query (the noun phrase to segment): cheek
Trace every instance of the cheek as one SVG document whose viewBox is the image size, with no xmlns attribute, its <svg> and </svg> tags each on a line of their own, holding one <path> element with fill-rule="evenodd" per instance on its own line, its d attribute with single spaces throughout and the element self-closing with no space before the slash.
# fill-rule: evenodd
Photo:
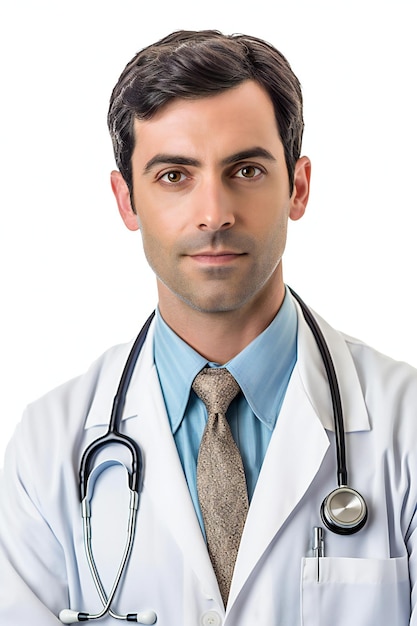
<svg viewBox="0 0 417 626">
<path fill-rule="evenodd" d="M 176 248 L 178 238 L 178 234 L 170 228 L 168 224 L 157 218 L 150 223 L 146 220 L 143 220 L 141 231 L 143 251 L 148 262 L 151 267 L 157 275 L 161 272 L 169 272 L 171 268 L 175 266 Z"/>
<path fill-rule="evenodd" d="M 251 217 L 244 225 L 245 229 L 253 235 L 253 237 L 259 241 L 277 241 L 285 238 L 287 230 L 289 206 L 270 202 L 263 204 L 259 203 L 256 211 L 253 206 L 250 212 L 246 214 Z"/>
<path fill-rule="evenodd" d="M 279 219 L 271 220 L 268 224 L 267 228 L 263 229 L 262 235 L 260 234 L 258 238 L 259 248 L 259 254 L 263 259 L 263 263 L 274 265 L 280 261 L 283 255 L 286 245 L 288 220 L 283 216 Z"/>
<path fill-rule="evenodd" d="M 180 233 L 185 227 L 187 223 L 187 217 L 189 214 L 189 210 L 179 198 L 176 200 L 172 197 L 176 194 L 165 194 L 161 192 L 143 191 L 135 196 L 135 205 L 141 229 L 156 238 L 160 237 L 169 240 L 175 240 L 175 233 Z"/>
<path fill-rule="evenodd" d="M 155 219 L 155 221 L 149 224 L 146 221 L 142 221 L 141 232 L 143 245 L 144 249 L 153 250 L 161 256 L 167 256 L 175 247 L 178 240 L 178 231 L 173 230 L 167 222 L 166 224 L 163 220 Z"/>
</svg>

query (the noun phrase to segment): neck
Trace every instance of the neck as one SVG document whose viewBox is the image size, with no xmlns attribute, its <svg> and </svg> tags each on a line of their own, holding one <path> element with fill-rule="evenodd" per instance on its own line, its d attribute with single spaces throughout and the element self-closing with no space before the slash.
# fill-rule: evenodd
<svg viewBox="0 0 417 626">
<path fill-rule="evenodd" d="M 164 320 L 177 335 L 208 361 L 223 365 L 229 361 L 238 354 L 269 326 L 277 313 L 283 301 L 285 294 L 285 287 L 282 282 L 281 288 L 275 293 L 261 294 L 258 300 L 245 307 L 240 308 L 236 311 L 208 312 L 196 310 L 179 300 L 171 293 L 163 293 L 166 288 L 159 289 L 159 309 Z"/>
</svg>

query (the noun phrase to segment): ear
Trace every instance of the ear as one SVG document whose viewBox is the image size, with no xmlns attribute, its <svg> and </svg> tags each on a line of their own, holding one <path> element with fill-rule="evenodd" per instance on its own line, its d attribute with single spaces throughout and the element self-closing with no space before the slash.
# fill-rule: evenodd
<svg viewBox="0 0 417 626">
<path fill-rule="evenodd" d="M 291 204 L 289 216 L 293 221 L 300 219 L 304 214 L 308 202 L 310 187 L 311 163 L 308 157 L 301 157 L 296 163 L 294 175 L 294 186 L 291 198 Z"/>
<path fill-rule="evenodd" d="M 129 230 L 134 231 L 139 229 L 138 218 L 132 207 L 130 195 L 128 187 L 124 179 L 119 171 L 111 171 L 111 186 L 114 193 L 120 214 L 126 226 Z"/>
</svg>

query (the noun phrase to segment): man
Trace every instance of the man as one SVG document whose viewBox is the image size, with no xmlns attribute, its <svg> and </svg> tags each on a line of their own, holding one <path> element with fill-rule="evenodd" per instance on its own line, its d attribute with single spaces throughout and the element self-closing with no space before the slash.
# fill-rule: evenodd
<svg viewBox="0 0 417 626">
<path fill-rule="evenodd" d="M 113 624 L 113 616 L 158 625 L 292 626 L 313 624 L 370 626 L 415 624 L 417 461 L 417 374 L 410 366 L 397 363 L 333 329 L 316 315 L 312 333 L 304 307 L 284 284 L 282 266 L 288 219 L 302 218 L 309 196 L 310 160 L 300 155 L 303 126 L 301 89 L 285 58 L 266 42 L 247 36 L 226 36 L 214 31 L 172 33 L 139 53 L 125 68 L 112 94 L 108 120 L 119 171 L 112 172 L 111 183 L 122 218 L 129 229 L 141 231 L 145 253 L 157 279 L 159 302 L 122 404 L 121 431 L 140 447 L 143 461 L 135 539 L 119 584 L 112 593 L 125 543 L 129 506 L 123 464 L 131 474 L 130 487 L 137 479 L 123 440 L 99 449 L 87 468 L 92 477 L 83 486 L 91 498 L 91 536 L 84 540 L 78 493 L 78 470 L 84 450 L 108 430 L 112 401 L 130 346 L 116 346 L 99 359 L 85 375 L 60 387 L 29 407 L 8 450 L 1 490 L 0 529 L 0 623 L 46 626 L 102 616 L 102 624 Z M 349 485 L 343 461 L 343 449 L 333 415 L 336 391 L 330 390 L 318 334 L 324 336 L 338 379 L 344 418 Z M 322 503 L 338 484 L 334 508 Z M 139 279 L 131 263 L 132 286 Z"/>
</svg>

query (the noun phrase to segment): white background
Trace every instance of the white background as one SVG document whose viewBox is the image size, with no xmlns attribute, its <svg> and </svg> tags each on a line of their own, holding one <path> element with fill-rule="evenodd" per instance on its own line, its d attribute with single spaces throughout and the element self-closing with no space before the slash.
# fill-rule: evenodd
<svg viewBox="0 0 417 626">
<path fill-rule="evenodd" d="M 416 227 L 416 51 L 414 0 L 349 0 L 224 1 L 166 0 L 146 3 L 139 0 L 10 0 L 0 3 L 1 118 L 0 187 L 1 322 L 0 327 L 0 466 L 4 449 L 26 404 L 56 385 L 81 372 L 110 345 L 131 339 L 156 303 L 155 281 L 142 256 L 140 235 L 124 229 L 109 187 L 109 171 L 115 166 L 105 121 L 110 92 L 125 64 L 141 48 L 176 29 L 216 28 L 226 33 L 241 32 L 266 38 L 288 57 L 304 88 L 306 130 L 303 150 L 313 161 L 312 191 L 307 216 L 290 226 L 289 241 L 284 264 L 286 281 L 335 326 L 398 358 L 417 365 L 415 273 L 417 264 Z"/>
</svg>

